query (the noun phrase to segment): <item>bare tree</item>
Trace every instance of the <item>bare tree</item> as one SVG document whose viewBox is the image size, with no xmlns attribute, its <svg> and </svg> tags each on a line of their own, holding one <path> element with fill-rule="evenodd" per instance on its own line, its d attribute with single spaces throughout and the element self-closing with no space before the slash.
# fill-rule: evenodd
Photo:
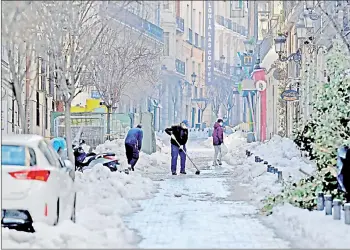
<svg viewBox="0 0 350 250">
<path fill-rule="evenodd" d="M 102 8 L 106 5 L 102 2 L 88 1 L 50 1 L 46 2 L 41 2 L 43 15 L 41 17 L 42 36 L 45 41 L 43 45 L 43 53 L 52 53 L 56 69 L 57 87 L 63 99 L 65 107 L 65 132 L 68 149 L 72 144 L 71 123 L 70 110 L 72 101 L 83 89 L 84 85 L 81 80 L 81 77 L 84 73 L 86 67 L 89 63 L 91 53 L 105 29 L 106 25 L 106 20 L 101 14 Z M 67 155 L 71 161 L 74 161 L 73 151 L 69 150 Z"/>
<path fill-rule="evenodd" d="M 112 109 L 118 105 L 124 95 L 130 96 L 130 99 L 139 100 L 147 96 L 147 92 L 151 90 L 158 79 L 159 70 L 158 70 L 161 51 L 160 49 L 149 44 L 146 35 L 142 33 L 138 34 L 124 25 L 121 31 L 114 25 L 109 25 L 106 29 L 105 35 L 100 37 L 92 55 L 92 61 L 89 67 L 89 71 L 91 71 L 91 82 L 98 92 L 107 108 L 107 134 L 110 134 L 110 116 Z"/>
<path fill-rule="evenodd" d="M 36 74 L 32 75 L 33 71 L 31 66 L 35 63 L 34 56 L 34 46 L 38 38 L 37 35 L 37 28 L 35 18 L 36 14 L 36 7 L 34 3 L 21 1 L 6 1 L 2 3 L 2 51 L 3 49 L 7 60 L 9 68 L 9 82 L 11 86 L 14 97 L 18 106 L 18 113 L 20 120 L 22 132 L 27 133 L 29 128 L 28 119 L 29 111 L 28 106 L 29 99 L 31 95 L 30 81 L 35 79 Z"/>
<path fill-rule="evenodd" d="M 215 116 L 218 118 L 221 105 L 227 100 L 229 93 L 229 92 L 225 86 L 224 84 L 216 84 L 214 85 L 208 86 L 207 93 L 207 95 L 209 99 L 212 106 L 212 110 Z"/>
<path fill-rule="evenodd" d="M 349 53 L 350 53 L 350 42 L 348 37 L 350 33 L 349 19 L 349 5 L 348 1 L 336 1 L 338 2 L 334 8 L 334 6 L 332 2 L 323 1 L 319 1 L 319 2 L 315 7 L 320 9 L 321 10 L 321 14 L 324 14 L 330 21 L 337 34 L 338 34 L 343 42 L 346 46 Z M 339 21 L 340 10 L 341 11 L 343 12 L 343 20 Z M 317 15 L 312 9 L 309 14 L 311 17 Z"/>
</svg>

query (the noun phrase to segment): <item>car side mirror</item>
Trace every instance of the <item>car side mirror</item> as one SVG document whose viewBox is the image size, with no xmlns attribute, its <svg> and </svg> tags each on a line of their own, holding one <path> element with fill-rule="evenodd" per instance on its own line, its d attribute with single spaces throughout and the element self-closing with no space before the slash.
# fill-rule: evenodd
<svg viewBox="0 0 350 250">
<path fill-rule="evenodd" d="M 75 178 L 75 168 L 73 164 L 70 160 L 64 160 L 65 166 L 67 170 L 67 171 L 72 179 L 74 180 Z"/>
</svg>

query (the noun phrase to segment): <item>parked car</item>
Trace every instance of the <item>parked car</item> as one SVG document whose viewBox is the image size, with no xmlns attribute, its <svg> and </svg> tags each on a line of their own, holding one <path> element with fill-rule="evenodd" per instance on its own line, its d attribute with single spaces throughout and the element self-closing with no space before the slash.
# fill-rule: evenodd
<svg viewBox="0 0 350 250">
<path fill-rule="evenodd" d="M 34 231 L 32 224 L 34 222 L 43 222 L 52 225 L 56 225 L 60 220 L 70 219 L 75 223 L 76 215 L 76 210 L 75 173 L 73 165 L 69 160 L 63 161 L 55 151 L 50 142 L 46 141 L 42 136 L 34 135 L 25 135 L 6 135 L 2 137 L 1 154 L 2 181 L 3 185 L 2 198 L 2 226 L 22 230 Z"/>
</svg>

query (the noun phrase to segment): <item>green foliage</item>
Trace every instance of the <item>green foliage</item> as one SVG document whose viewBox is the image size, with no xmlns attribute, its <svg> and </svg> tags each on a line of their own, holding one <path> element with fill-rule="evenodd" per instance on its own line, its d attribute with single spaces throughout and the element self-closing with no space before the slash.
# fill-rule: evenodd
<svg viewBox="0 0 350 250">
<path fill-rule="evenodd" d="M 315 176 L 303 179 L 296 183 L 285 187 L 281 196 L 275 197 L 270 197 L 265 200 L 265 205 L 262 211 L 269 214 L 274 205 L 286 202 L 298 207 L 311 210 L 315 209 L 317 205 L 317 193 L 331 194 L 333 198 L 338 198 L 343 200 L 343 193 L 338 191 L 338 185 L 336 177 L 336 159 L 337 149 L 343 145 L 350 145 L 350 107 L 349 103 L 350 99 L 350 57 L 341 41 L 334 40 L 333 47 L 326 57 L 327 73 L 329 80 L 327 83 L 322 83 L 311 77 L 308 79 L 306 84 L 313 85 L 312 89 L 313 109 L 311 120 L 304 126 L 297 129 L 295 143 L 303 150 L 308 152 L 312 159 L 316 161 L 317 165 L 317 171 Z"/>
</svg>

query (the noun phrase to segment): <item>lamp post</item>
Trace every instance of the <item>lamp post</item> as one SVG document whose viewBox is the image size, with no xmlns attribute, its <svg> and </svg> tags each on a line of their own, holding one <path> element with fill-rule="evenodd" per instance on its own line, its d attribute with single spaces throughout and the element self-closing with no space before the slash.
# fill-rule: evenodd
<svg viewBox="0 0 350 250">
<path fill-rule="evenodd" d="M 252 54 L 254 49 L 254 44 L 253 42 L 249 40 L 246 40 L 242 43 L 244 43 L 245 50 L 247 53 Z"/>
<path fill-rule="evenodd" d="M 220 57 L 220 69 L 222 72 L 224 67 L 223 66 L 225 61 L 225 57 L 226 56 L 222 55 Z"/>
<path fill-rule="evenodd" d="M 275 50 L 279 57 L 279 59 L 281 62 L 285 62 L 293 60 L 295 62 L 301 63 L 301 50 L 299 49 L 294 53 L 288 56 L 285 56 L 284 53 L 285 53 L 284 48 L 286 40 L 286 37 L 283 35 L 279 35 L 278 37 L 274 39 L 275 43 Z"/>
<path fill-rule="evenodd" d="M 191 77 L 193 85 L 195 84 L 197 75 L 196 75 L 194 71 L 191 75 Z"/>
</svg>

